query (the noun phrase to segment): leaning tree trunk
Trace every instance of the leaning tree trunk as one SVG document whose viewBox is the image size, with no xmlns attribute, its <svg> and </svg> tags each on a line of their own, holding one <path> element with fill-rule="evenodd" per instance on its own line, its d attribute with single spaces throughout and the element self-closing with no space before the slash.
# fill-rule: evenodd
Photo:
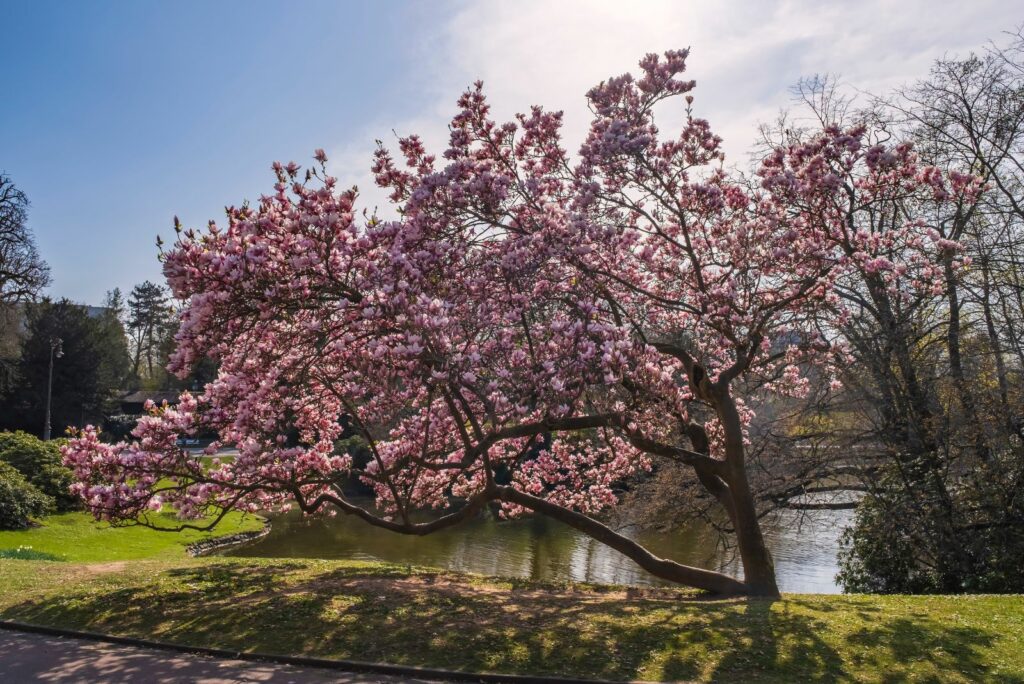
<svg viewBox="0 0 1024 684">
<path fill-rule="evenodd" d="M 742 423 L 735 403 L 726 386 L 717 387 L 713 396 L 716 411 L 724 432 L 724 448 L 727 470 L 726 479 L 731 495 L 736 538 L 744 573 L 744 583 L 748 586 L 747 594 L 756 596 L 779 597 L 779 593 L 773 562 L 764 540 L 746 470 Z"/>
<path fill-rule="evenodd" d="M 510 486 L 499 486 L 494 489 L 498 499 L 555 519 L 570 526 L 625 555 L 651 574 L 662 579 L 722 595 L 764 595 L 751 591 L 751 585 L 719 572 L 689 566 L 656 556 L 641 545 L 588 516 L 518 490 Z"/>
<path fill-rule="evenodd" d="M 723 430 L 724 438 L 724 469 L 715 468 L 715 472 L 709 473 L 699 465 L 694 465 L 698 478 L 704 487 L 723 505 L 734 527 L 744 573 L 744 593 L 753 596 L 776 597 L 780 595 L 776 580 L 773 561 L 764 541 L 753 495 L 747 478 L 743 426 L 735 400 L 731 395 L 728 378 L 712 382 L 704 368 L 683 349 L 670 343 L 654 344 L 658 350 L 675 358 L 683 364 L 694 396 L 699 397 L 712 405 Z M 686 432 L 697 453 L 711 455 L 706 431 L 694 422 L 686 426 Z"/>
</svg>

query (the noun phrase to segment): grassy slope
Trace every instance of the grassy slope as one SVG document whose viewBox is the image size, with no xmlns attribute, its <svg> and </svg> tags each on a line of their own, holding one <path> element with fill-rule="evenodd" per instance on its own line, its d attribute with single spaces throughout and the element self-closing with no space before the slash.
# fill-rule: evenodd
<svg viewBox="0 0 1024 684">
<path fill-rule="evenodd" d="M 255 516 L 230 513 L 217 526 L 213 532 L 201 532 L 186 530 L 179 533 L 154 530 L 140 526 L 113 528 L 108 524 L 97 522 L 87 513 L 76 512 L 44 517 L 40 526 L 24 530 L 0 531 L 0 551 L 30 546 L 33 552 L 53 555 L 62 560 L 86 562 L 132 560 L 147 558 L 182 558 L 185 554 L 185 546 L 201 539 L 261 529 L 263 520 Z M 167 519 L 158 524 L 174 525 L 177 521 L 170 515 L 161 514 Z"/>
<path fill-rule="evenodd" d="M 245 650 L 381 661 L 468 670 L 589 676 L 613 679 L 788 682 L 813 680 L 852 681 L 1024 682 L 1024 596 L 789 596 L 777 603 L 760 600 L 706 601 L 685 593 L 487 579 L 369 562 L 207 559 L 135 562 L 113 567 L 0 559 L 0 616 L 31 622 Z"/>
</svg>

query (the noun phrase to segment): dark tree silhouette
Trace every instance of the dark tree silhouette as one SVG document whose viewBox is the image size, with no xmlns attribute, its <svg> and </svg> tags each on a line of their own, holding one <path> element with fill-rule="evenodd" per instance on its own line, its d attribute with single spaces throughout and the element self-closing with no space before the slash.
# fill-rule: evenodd
<svg viewBox="0 0 1024 684">
<path fill-rule="evenodd" d="M 28 197 L 12 181 L 6 174 L 0 173 L 0 302 L 16 302 L 32 300 L 50 282 L 49 269 L 38 253 L 33 236 L 27 225 Z"/>
</svg>

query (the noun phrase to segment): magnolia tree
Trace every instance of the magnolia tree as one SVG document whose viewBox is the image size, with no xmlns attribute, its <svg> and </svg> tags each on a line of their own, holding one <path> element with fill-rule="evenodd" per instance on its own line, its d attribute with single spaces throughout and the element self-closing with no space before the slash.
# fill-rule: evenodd
<svg viewBox="0 0 1024 684">
<path fill-rule="evenodd" d="M 186 527 L 207 527 L 230 510 L 281 510 L 294 505 L 306 513 L 351 514 L 384 529 L 417 536 L 454 525 L 496 504 L 503 515 L 546 514 L 612 546 L 658 577 L 723 594 L 777 595 L 773 565 L 761 533 L 746 466 L 746 431 L 756 393 L 802 394 L 811 371 L 827 378 L 838 351 L 821 319 L 843 314 L 833 289 L 851 268 L 871 272 L 886 290 L 941 287 L 941 260 L 955 248 L 899 207 L 965 193 L 969 182 L 917 167 L 910 149 L 865 144 L 866 130 L 826 128 L 814 142 L 774 152 L 752 180 L 724 170 L 719 138 L 690 110 L 692 81 L 682 80 L 685 50 L 642 59 L 640 75 L 610 78 L 587 93 L 594 121 L 577 155 L 570 154 L 560 139 L 561 115 L 536 107 L 507 124 L 493 121 L 479 82 L 461 97 L 442 159 L 429 154 L 416 136 L 400 139 L 398 156 L 379 148 L 372 170 L 397 207 L 398 220 L 359 219 L 355 190 L 339 190 L 319 150 L 312 171 L 276 164 L 274 194 L 228 211 L 227 225 L 184 231 L 163 258 L 168 283 L 184 305 L 171 369 L 181 374 L 207 355 L 221 364 L 217 380 L 140 420 L 132 442 L 106 445 L 90 427 L 70 441 L 63 454 L 80 481 L 74 486 L 97 517 L 148 524 L 150 512 L 173 506 Z M 616 486 L 661 459 L 690 466 L 729 519 L 743 563 L 742 579 L 660 558 L 593 517 L 616 502 Z M 176 447 L 178 437 L 212 430 L 240 451 L 234 460 L 204 464 Z M 372 456 L 365 468 L 335 447 L 346 426 L 358 432 Z M 685 119 L 674 137 L 660 134 L 654 112 L 682 99 Z M 355 476 L 374 487 L 377 506 L 362 507 L 345 495 L 342 483 Z M 416 509 L 437 509 L 430 522 L 413 522 Z M 885 216 L 883 232 L 862 217 Z"/>
</svg>

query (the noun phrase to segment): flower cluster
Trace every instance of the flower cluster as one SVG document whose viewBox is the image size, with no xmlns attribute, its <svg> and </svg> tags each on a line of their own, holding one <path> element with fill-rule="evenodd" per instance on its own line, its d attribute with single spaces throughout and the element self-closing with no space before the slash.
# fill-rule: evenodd
<svg viewBox="0 0 1024 684">
<path fill-rule="evenodd" d="M 359 217 L 356 190 L 338 189 L 320 149 L 306 174 L 296 163 L 274 164 L 274 193 L 227 211 L 226 225 L 178 231 L 178 240 L 163 257 L 165 276 L 184 306 L 171 368 L 180 374 L 204 356 L 219 362 L 219 376 L 199 393 L 141 420 L 131 443 L 104 445 L 91 427 L 69 442 L 63 453 L 79 479 L 77 489 L 95 513 L 117 521 L 170 505 L 186 519 L 233 508 L 252 510 L 295 503 L 304 511 L 353 509 L 343 496 L 343 481 L 354 476 L 373 487 L 385 520 L 403 519 L 413 507 L 449 508 L 455 500 L 497 499 L 501 487 L 511 487 L 567 508 L 593 512 L 616 502 L 616 485 L 663 455 L 707 464 L 738 447 L 732 412 L 744 426 L 753 418 L 747 403 L 729 396 L 735 383 L 797 397 L 807 390 L 803 368 L 829 361 L 836 345 L 822 338 L 817 320 L 843 314 L 837 288 L 856 272 L 893 291 L 934 289 L 959 248 L 924 219 L 934 203 L 971 202 L 982 188 L 974 178 L 919 167 L 909 146 L 868 145 L 866 128 L 827 128 L 813 141 L 777 150 L 761 164 L 759 185 L 723 169 L 720 137 L 691 112 L 693 81 L 682 80 L 687 52 L 673 51 L 641 60 L 642 75 L 611 78 L 588 92 L 593 122 L 575 160 L 561 142 L 562 115 L 535 108 L 510 123 L 495 122 L 479 82 L 460 98 L 447 149 L 434 157 L 415 135 L 399 140 L 399 156 L 380 147 L 372 171 L 401 211 L 396 222 Z M 209 464 L 191 457 L 176 446 L 177 437 L 202 431 L 239 447 L 237 459 Z M 686 123 L 675 137 L 661 136 L 654 105 L 679 96 L 686 99 Z M 695 420 L 703 421 L 708 453 L 695 454 L 686 435 Z M 359 459 L 336 446 L 351 436 L 365 446 Z M 522 512 L 506 502 L 506 514 Z"/>
</svg>

